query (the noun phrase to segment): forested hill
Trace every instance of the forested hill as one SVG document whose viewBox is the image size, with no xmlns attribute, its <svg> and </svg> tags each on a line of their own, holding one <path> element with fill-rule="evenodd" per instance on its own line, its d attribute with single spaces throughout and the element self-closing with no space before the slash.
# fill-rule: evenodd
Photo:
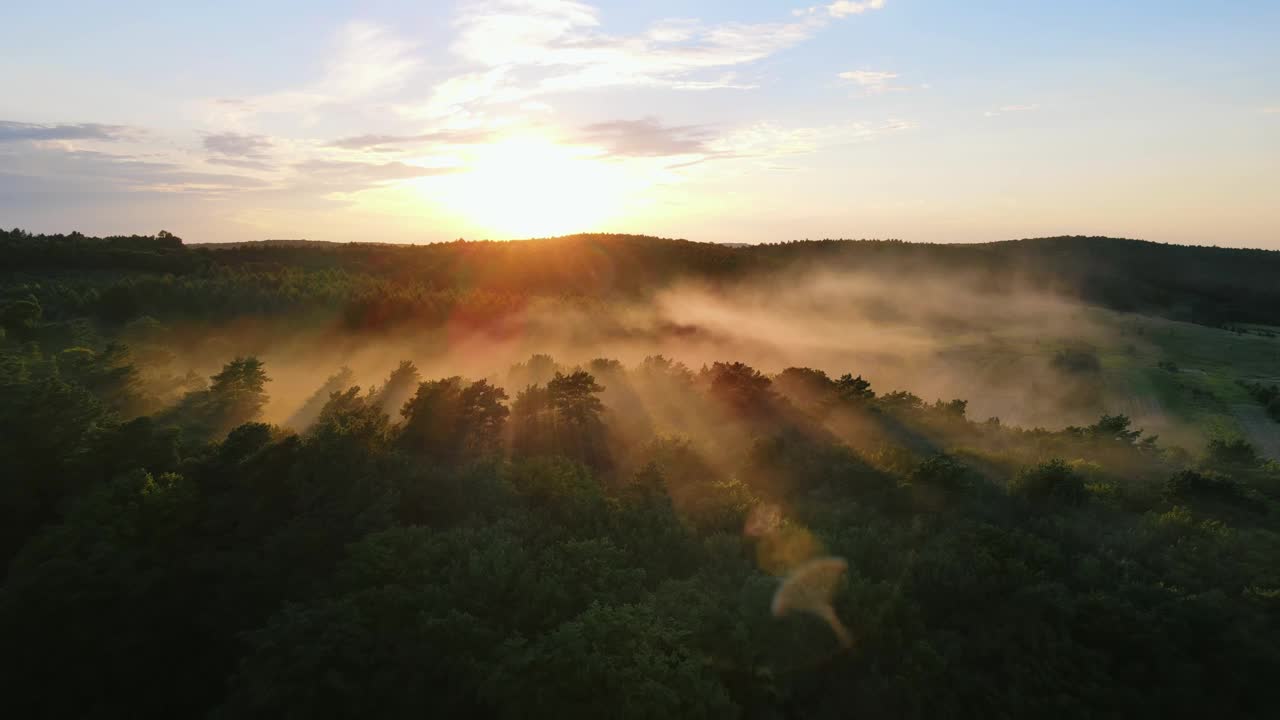
<svg viewBox="0 0 1280 720">
<path fill-rule="evenodd" d="M 157 315 L 162 308 L 145 307 L 149 299 L 162 305 L 167 300 L 149 292 L 142 274 L 238 278 L 256 294 L 287 275 L 295 285 L 316 273 L 345 275 L 347 292 L 366 296 L 371 281 L 386 292 L 412 285 L 414 292 L 485 292 L 503 295 L 576 295 L 597 297 L 641 293 L 676 280 L 694 278 L 713 282 L 769 273 L 792 267 L 849 268 L 900 275 L 905 282 L 939 273 L 963 278 L 987 292 L 1030 286 L 1111 308 L 1215 325 L 1233 322 L 1280 323 L 1280 251 L 1187 246 L 1100 237 L 1059 237 L 975 244 L 920 244 L 889 240 L 819 240 L 741 247 L 642 236 L 593 234 L 510 242 L 454 242 L 429 245 L 339 244 L 290 240 L 224 245 L 187 245 L 171 234 L 96 238 L 79 235 L 37 235 L 16 230 L 0 233 L 0 252 L 10 291 L 16 280 L 66 272 L 103 290 L 121 283 L 120 272 L 134 275 L 123 282 L 139 311 Z"/>
<path fill-rule="evenodd" d="M 580 236 L 539 241 L 408 246 L 277 243 L 192 248 L 175 237 L 36 237 L 14 232 L 0 236 L 0 641 L 0 716 L 15 718 L 418 718 L 1060 718 L 1275 717 L 1280 698 L 1280 466 L 1247 439 L 1218 433 L 1237 414 L 1266 441 L 1273 435 L 1275 337 L 1188 326 L 1144 337 L 1143 328 L 1174 323 L 1128 316 L 1101 328 L 1076 306 L 1003 291 L 1036 283 L 1111 304 L 1203 318 L 1272 319 L 1277 254 L 1074 238 L 963 246 L 831 241 L 739 248 L 633 236 Z M 1188 449 L 1106 400 L 1163 398 L 1205 437 Z M 1038 426 L 981 408 L 1044 405 L 1052 423 Z M 827 283 L 813 269 L 861 268 Z M 666 289 L 685 278 L 713 286 Z"/>
</svg>

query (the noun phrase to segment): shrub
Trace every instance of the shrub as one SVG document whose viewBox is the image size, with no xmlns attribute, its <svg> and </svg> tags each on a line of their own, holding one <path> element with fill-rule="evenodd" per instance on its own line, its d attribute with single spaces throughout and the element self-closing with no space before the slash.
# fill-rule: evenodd
<svg viewBox="0 0 1280 720">
<path fill-rule="evenodd" d="M 1202 499 L 1216 501 L 1258 512 L 1265 512 L 1266 508 L 1265 502 L 1256 493 L 1230 477 L 1210 471 L 1201 472 L 1187 470 L 1173 476 L 1165 483 L 1164 494 L 1169 501 Z"/>
<path fill-rule="evenodd" d="M 1082 504 L 1089 494 L 1082 477 L 1062 459 L 1054 459 L 1025 469 L 1017 475 L 1010 485 L 1010 490 L 1012 494 L 1037 502 L 1054 501 L 1072 505 Z"/>
<path fill-rule="evenodd" d="M 973 486 L 973 475 L 969 468 L 948 454 L 939 454 L 920 463 L 910 474 L 912 484 L 925 484 L 947 490 L 966 490 Z"/>
</svg>

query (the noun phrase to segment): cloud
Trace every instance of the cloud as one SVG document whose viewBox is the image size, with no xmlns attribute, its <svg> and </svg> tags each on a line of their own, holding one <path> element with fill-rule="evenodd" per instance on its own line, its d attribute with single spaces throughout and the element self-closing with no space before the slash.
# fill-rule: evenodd
<svg viewBox="0 0 1280 720">
<path fill-rule="evenodd" d="M 879 71 L 857 70 L 839 73 L 838 77 L 856 84 L 869 94 L 879 94 L 891 90 L 901 90 L 906 88 L 894 87 L 891 83 L 899 77 L 898 73 Z"/>
<path fill-rule="evenodd" d="M 176 163 L 144 156 L 33 146 L 0 155 L 0 161 L 13 176 L 23 178 L 30 188 L 52 185 L 78 191 L 91 190 L 98 192 L 174 192 L 219 193 L 263 187 L 269 183 L 258 178 L 235 174 L 206 172 Z"/>
<path fill-rule="evenodd" d="M 235 133 L 223 133 L 205 136 L 203 143 L 206 150 L 223 156 L 253 158 L 261 157 L 265 151 L 272 147 L 271 141 L 263 135 L 251 135 Z"/>
<path fill-rule="evenodd" d="M 637 157 L 675 156 L 710 153 L 708 142 L 714 138 L 713 131 L 701 126 L 664 126 L 655 118 L 650 117 L 634 120 L 620 120 L 598 123 L 586 126 L 574 140 L 578 143 L 597 146 L 612 155 Z"/>
<path fill-rule="evenodd" d="M 305 124 L 319 119 L 318 111 L 328 107 L 354 107 L 358 101 L 388 96 L 404 88 L 423 65 L 423 60 L 417 56 L 418 46 L 399 37 L 385 27 L 365 22 L 350 22 L 339 29 L 332 42 L 333 47 L 322 74 L 314 81 L 300 88 L 247 97 L 214 99 L 204 102 L 212 123 L 238 128 L 256 114 L 273 113 L 301 115 Z"/>
<path fill-rule="evenodd" d="M 751 65 L 803 42 L 839 19 L 884 7 L 883 0 L 823 4 L 817 10 L 760 22 L 709 22 L 687 18 L 669 18 L 623 31 L 607 25 L 600 9 L 576 0 L 480 0 L 462 5 L 455 22 L 449 70 L 432 76 L 435 85 L 426 85 L 425 47 L 393 28 L 360 22 L 344 24 L 332 38 L 332 47 L 305 82 L 262 94 L 204 99 L 198 109 L 206 114 L 191 132 L 167 135 L 124 126 L 97 123 L 39 124 L 0 121 L 0 162 L 7 187 L 66 187 L 75 192 L 243 194 L 244 202 L 272 203 L 278 198 L 342 199 L 340 194 L 460 171 L 444 156 L 431 167 L 418 164 L 424 148 L 441 147 L 444 153 L 466 155 L 465 146 L 483 144 L 518 128 L 558 132 L 564 143 L 647 168 L 668 169 L 714 159 L 784 156 L 886 132 L 886 127 L 859 124 L 817 128 L 785 128 L 762 124 L 730 131 L 699 125 L 667 125 L 656 117 L 612 119 L 566 130 L 555 128 L 551 118 L 531 115 L 550 111 L 547 94 L 606 88 L 642 87 L 689 91 L 754 87 Z M 872 79 L 870 71 L 849 71 L 866 75 L 844 77 L 869 91 L 890 87 L 894 74 Z M 75 141 L 121 143 L 108 148 L 90 144 L 91 152 Z M 436 119 L 414 120 L 392 114 L 396 110 Z M 500 114 L 485 104 L 510 103 Z"/>
<path fill-rule="evenodd" d="M 804 9 L 795 11 L 795 15 L 825 15 L 838 19 L 861 14 L 873 10 L 884 9 L 887 0 L 865 0 L 859 1 L 837 0 L 825 5 L 812 6 Z"/>
<path fill-rule="evenodd" d="M 1014 104 L 1000 107 L 996 110 L 987 111 L 983 114 L 987 117 L 996 117 L 1005 114 L 1028 112 L 1033 112 L 1040 109 L 1040 104 Z"/>
<path fill-rule="evenodd" d="M 116 141 L 135 134 L 135 130 L 126 126 L 89 123 L 49 125 L 25 123 L 9 121 L 0 121 L 0 142 L 79 140 Z"/>
<path fill-rule="evenodd" d="M 663 164 L 668 171 L 715 161 L 742 159 L 772 159 L 815 152 L 828 146 L 868 141 L 879 136 L 916 127 L 911 122 L 892 120 L 876 124 L 859 122 L 817 127 L 785 127 L 770 123 L 756 123 L 721 132 L 701 125 L 667 126 L 652 116 L 634 120 L 615 120 L 587 125 L 566 141 L 576 145 L 596 147 L 611 156 L 619 158 L 669 158 L 672 162 Z M 765 166 L 777 170 L 776 162 Z"/>
<path fill-rule="evenodd" d="M 1280 114 L 1280 106 L 1271 106 L 1269 107 L 1265 107 L 1260 111 L 1264 114 Z"/>
<path fill-rule="evenodd" d="M 422 64 L 421 58 L 415 57 L 416 46 L 395 36 L 387 29 L 370 23 L 354 22 L 347 24 L 339 33 L 337 51 L 327 70 L 321 85 L 325 91 L 345 98 L 362 97 L 401 87 Z"/>
<path fill-rule="evenodd" d="M 398 180 L 449 174 L 459 171 L 457 167 L 427 167 L 398 162 L 379 163 L 317 159 L 312 159 L 293 165 L 301 177 L 303 185 L 323 185 L 333 190 L 350 192 Z"/>
<path fill-rule="evenodd" d="M 823 5 L 823 11 L 767 22 L 706 22 L 689 18 L 667 18 L 622 34 L 607 29 L 600 9 L 576 0 L 479 0 L 463 3 L 454 19 L 455 34 L 449 49 L 460 62 L 452 73 L 438 78 L 425 98 L 412 92 L 424 68 L 423 47 L 382 26 L 359 22 L 346 24 L 336 35 L 331 60 L 316 80 L 291 89 L 255 96 L 206 100 L 207 124 L 231 131 L 209 137 L 205 147 L 223 158 L 250 158 L 264 149 L 250 144 L 256 116 L 270 114 L 294 120 L 301 129 L 344 123 L 350 128 L 375 115 L 384 120 L 388 108 L 404 119 L 468 118 L 465 122 L 449 121 L 448 126 L 472 126 L 490 111 L 476 106 L 502 104 L 523 108 L 548 107 L 538 98 L 547 94 L 616 87 L 655 87 L 687 91 L 754 88 L 758 84 L 738 74 L 744 67 L 802 42 L 839 18 L 884 6 L 882 1 Z M 484 131 L 452 130 L 406 133 L 402 127 L 367 124 L 368 131 L 336 138 L 323 146 L 354 151 L 387 151 L 432 144 L 467 144 L 488 139 Z M 285 137 L 275 122 L 273 133 Z"/>
<path fill-rule="evenodd" d="M 880 136 L 914 128 L 914 123 L 898 120 L 891 120 L 877 124 L 859 122 L 817 127 L 784 128 L 771 123 L 759 123 L 739 129 L 724 136 L 709 144 L 711 150 L 724 156 L 741 157 L 770 158 L 814 152 L 824 147 L 867 141 Z"/>
<path fill-rule="evenodd" d="M 275 170 L 275 165 L 262 160 L 240 158 L 218 157 L 211 157 L 205 160 L 209 163 L 250 170 L 266 171 Z"/>
<path fill-rule="evenodd" d="M 858 2 L 847 0 L 838 0 L 828 5 L 824 8 L 830 16 L 838 18 L 848 17 L 854 15 L 859 15 L 871 10 L 879 10 L 885 7 L 885 0 L 866 0 Z"/>
<path fill-rule="evenodd" d="M 673 18 L 659 21 L 649 28 L 646 34 L 651 40 L 661 43 L 676 43 L 688 41 L 696 37 L 699 23 L 697 19 L 687 18 Z"/>
<path fill-rule="evenodd" d="M 456 130 L 441 130 L 410 135 L 371 134 L 340 138 L 326 144 L 331 147 L 353 150 L 368 150 L 379 151 L 393 149 L 393 146 L 420 145 L 428 144 L 461 145 L 480 143 L 492 137 L 492 131 L 481 129 L 458 129 Z"/>
<path fill-rule="evenodd" d="M 539 94 L 621 86 L 645 86 L 684 90 L 702 90 L 755 87 L 739 80 L 727 70 L 761 60 L 808 39 L 832 19 L 883 7 L 883 0 L 860 3 L 835 3 L 825 13 L 802 13 L 794 20 L 783 22 L 705 24 L 694 19 L 666 19 L 632 35 L 604 33 L 598 9 L 575 0 L 489 0 L 466 5 L 457 20 L 458 37 L 451 50 L 473 68 L 439 84 L 420 115 L 446 114 L 473 102 L 517 102 Z"/>
</svg>

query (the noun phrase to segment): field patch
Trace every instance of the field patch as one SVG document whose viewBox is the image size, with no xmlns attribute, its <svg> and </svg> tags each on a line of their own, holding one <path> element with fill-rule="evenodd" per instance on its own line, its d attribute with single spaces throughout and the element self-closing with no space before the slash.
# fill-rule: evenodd
<svg viewBox="0 0 1280 720">
<path fill-rule="evenodd" d="M 1234 415 L 1244 435 L 1258 450 L 1259 454 L 1273 460 L 1280 460 L 1280 423 L 1276 422 L 1267 415 L 1263 407 L 1257 404 L 1237 404 L 1231 406 Z"/>
</svg>

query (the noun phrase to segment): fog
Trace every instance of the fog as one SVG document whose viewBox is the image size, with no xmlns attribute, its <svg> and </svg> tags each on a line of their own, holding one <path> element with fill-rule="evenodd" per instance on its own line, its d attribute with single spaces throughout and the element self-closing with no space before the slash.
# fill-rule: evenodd
<svg viewBox="0 0 1280 720">
<path fill-rule="evenodd" d="M 1122 337 L 1120 316 L 1014 283 L 997 289 L 984 288 L 976 278 L 912 271 L 902 275 L 809 268 L 726 285 L 686 282 L 662 288 L 645 298 L 624 300 L 538 299 L 496 322 L 476 323 L 461 312 L 442 327 L 373 332 L 333 325 L 280 326 L 261 321 L 217 328 L 172 328 L 188 351 L 175 358 L 170 372 L 191 370 L 207 377 L 236 354 L 254 354 L 264 360 L 270 379 L 266 421 L 292 425 L 316 411 L 303 407 L 339 368 L 350 368 L 349 383 L 367 389 L 383 382 L 401 360 L 413 360 L 425 379 L 453 376 L 489 380 L 515 395 L 524 380 L 510 377 L 511 367 L 535 354 L 549 354 L 563 370 L 608 357 L 632 369 L 646 357 L 661 354 L 696 370 L 715 361 L 743 362 L 769 375 L 793 366 L 820 369 L 835 378 L 847 372 L 870 380 L 875 391 L 907 390 L 927 400 L 965 398 L 971 419 L 998 417 L 1008 425 L 1058 427 L 1095 420 L 1102 412 L 1125 408 L 1137 421 L 1169 426 L 1155 405 L 1134 402 L 1119 383 L 1106 383 L 1107 354 L 1139 351 L 1140 338 Z M 1074 368 L 1057 361 L 1065 351 L 1093 358 L 1096 367 Z"/>
</svg>

